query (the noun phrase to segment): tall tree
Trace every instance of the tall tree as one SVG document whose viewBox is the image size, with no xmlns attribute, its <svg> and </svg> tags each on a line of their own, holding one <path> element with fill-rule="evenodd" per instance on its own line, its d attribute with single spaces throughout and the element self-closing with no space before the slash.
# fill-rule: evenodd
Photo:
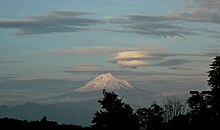
<svg viewBox="0 0 220 130">
<path fill-rule="evenodd" d="M 166 98 L 164 101 L 162 101 L 165 114 L 164 112 L 164 118 L 166 122 L 170 121 L 171 120 L 175 117 L 179 116 L 180 115 L 186 114 L 186 103 L 185 103 L 177 97 L 174 96 Z"/>
<path fill-rule="evenodd" d="M 95 129 L 111 130 L 116 129 L 129 129 L 138 130 L 139 128 L 138 119 L 137 121 L 137 116 L 133 113 L 133 109 L 127 104 L 122 101 L 122 98 L 120 98 L 113 92 L 108 92 L 104 90 L 103 91 L 103 99 L 97 101 L 100 103 L 102 110 L 96 112 L 95 115 L 95 116 L 92 121 L 93 125 L 91 126 Z"/>
<path fill-rule="evenodd" d="M 212 90 L 213 96 L 212 106 L 218 118 L 219 116 L 220 118 L 220 56 L 216 56 L 214 59 L 214 60 L 210 66 L 210 70 L 208 71 L 208 75 L 209 79 L 208 80 L 208 84 Z"/>
<path fill-rule="evenodd" d="M 161 130 L 163 125 L 163 116 L 164 112 L 162 107 L 161 107 L 155 103 L 154 103 L 150 106 L 152 107 L 146 108 L 139 108 L 136 113 L 138 117 L 140 126 L 141 126 L 141 130 Z"/>
<path fill-rule="evenodd" d="M 211 122 L 212 115 L 213 115 L 211 110 L 210 107 L 210 99 L 208 95 L 205 95 L 201 93 L 196 93 L 198 94 L 194 94 L 189 98 L 188 98 L 187 102 L 190 109 L 191 123 L 197 127 L 197 128 L 201 127 L 205 127 L 209 125 L 207 124 Z"/>
</svg>

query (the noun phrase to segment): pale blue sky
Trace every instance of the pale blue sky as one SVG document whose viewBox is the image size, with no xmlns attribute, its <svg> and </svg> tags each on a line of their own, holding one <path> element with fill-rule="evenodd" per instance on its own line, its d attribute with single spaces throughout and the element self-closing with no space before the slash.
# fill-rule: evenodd
<svg viewBox="0 0 220 130">
<path fill-rule="evenodd" d="M 15 86 L 8 84 L 19 81 L 28 82 L 38 80 L 51 80 L 57 82 L 56 80 L 73 81 L 87 81 L 102 73 L 109 72 L 116 76 L 127 80 L 145 89 L 171 94 L 176 93 L 186 93 L 190 90 L 197 89 L 207 89 L 207 71 L 212 60 L 216 55 L 220 55 L 220 38 L 219 34 L 220 26 L 220 2 L 217 0 L 212 0 L 208 2 L 204 0 L 180 0 L 176 1 L 172 0 L 0 0 L 0 87 L 9 85 L 4 90 L 15 95 L 19 86 Z M 6 92 L 1 99 L 3 103 L 8 103 L 9 99 Z M 42 90 L 48 90 L 48 86 L 42 82 L 40 85 L 44 86 Z M 10 96 L 10 101 L 15 102 L 21 99 L 17 99 Z M 24 96 L 27 93 L 18 91 Z M 30 83 L 26 86 L 31 88 Z M 60 89 L 61 85 L 55 87 Z M 74 87 L 80 87 L 73 84 Z"/>
</svg>

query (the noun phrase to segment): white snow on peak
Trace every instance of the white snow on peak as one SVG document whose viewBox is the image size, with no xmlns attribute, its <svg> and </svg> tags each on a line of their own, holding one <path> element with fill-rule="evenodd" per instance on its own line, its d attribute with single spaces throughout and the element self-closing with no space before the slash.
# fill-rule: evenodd
<svg viewBox="0 0 220 130">
<path fill-rule="evenodd" d="M 84 86 L 76 89 L 72 91 L 77 92 L 85 92 L 101 90 L 105 89 L 106 90 L 110 90 L 112 91 L 120 89 L 124 89 L 128 90 L 130 89 L 134 89 L 134 88 L 128 81 L 119 79 L 114 77 L 111 73 L 105 73 L 107 74 L 102 74 L 94 79 Z"/>
<path fill-rule="evenodd" d="M 94 79 L 93 81 L 102 81 L 100 82 L 106 81 L 115 80 L 116 78 L 111 75 L 113 74 L 109 73 L 105 73 L 107 74 L 102 74 Z"/>
</svg>

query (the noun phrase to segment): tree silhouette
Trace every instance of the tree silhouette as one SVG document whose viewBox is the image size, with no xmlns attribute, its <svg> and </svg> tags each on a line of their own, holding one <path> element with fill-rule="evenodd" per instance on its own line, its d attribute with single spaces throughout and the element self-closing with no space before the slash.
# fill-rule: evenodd
<svg viewBox="0 0 220 130">
<path fill-rule="evenodd" d="M 208 75 L 209 79 L 208 80 L 208 84 L 212 90 L 213 97 L 212 106 L 212 107 L 215 112 L 217 117 L 220 118 L 220 56 L 216 56 L 214 59 L 214 60 L 210 66 L 210 70 L 208 71 Z"/>
<path fill-rule="evenodd" d="M 208 126 L 211 121 L 213 113 L 210 108 L 210 101 L 211 103 L 209 96 L 210 98 L 210 96 L 202 94 L 203 93 L 196 93 L 198 94 L 193 94 L 187 101 L 189 108 L 190 106 L 191 123 L 195 126 L 196 126 L 197 129 L 200 129 Z"/>
<path fill-rule="evenodd" d="M 42 122 L 47 122 L 47 117 L 45 116 L 39 121 Z"/>
<path fill-rule="evenodd" d="M 150 106 L 152 107 L 146 108 L 139 108 L 136 113 L 138 117 L 140 125 L 142 130 L 158 130 L 162 129 L 163 123 L 163 116 L 164 112 L 162 107 L 161 107 L 155 103 L 154 103 Z"/>
<path fill-rule="evenodd" d="M 171 120 L 175 117 L 176 117 L 180 115 L 186 114 L 186 104 L 181 100 L 177 97 L 174 96 L 172 97 L 165 98 L 167 99 L 161 103 L 163 103 L 164 113 L 164 120 L 167 122 Z"/>
<path fill-rule="evenodd" d="M 190 94 L 192 94 L 192 95 L 187 101 L 189 107 L 191 108 L 190 112 L 191 120 L 190 118 L 191 124 L 192 126 L 197 129 L 214 128 L 219 128 L 218 122 L 219 124 L 220 120 L 220 56 L 216 56 L 214 59 L 214 60 L 210 65 L 210 69 L 208 72 L 208 78 L 209 76 L 208 83 L 209 87 L 210 85 L 211 91 L 202 91 L 200 92 L 196 91 Z"/>
<path fill-rule="evenodd" d="M 95 115 L 95 116 L 92 121 L 93 125 L 91 126 L 95 129 L 102 129 L 106 130 L 121 129 L 130 129 L 137 130 L 139 129 L 137 117 L 133 112 L 133 110 L 129 105 L 122 102 L 122 98 L 118 98 L 118 94 L 117 96 L 114 92 L 108 92 L 104 90 L 103 91 L 103 99 L 97 101 L 100 103 L 102 110 L 96 112 Z"/>
<path fill-rule="evenodd" d="M 59 125 L 57 122 L 53 121 L 48 121 L 46 116 L 45 116 L 39 121 L 40 120 L 33 121 L 21 120 L 10 118 L 0 118 L 0 129 L 22 129 L 20 130 L 25 129 L 25 130 L 28 129 L 56 129 L 60 130 L 58 129 L 71 130 L 83 130 L 83 129 L 87 130 L 91 128 L 88 128 L 76 125 L 64 125 L 66 124 Z"/>
</svg>

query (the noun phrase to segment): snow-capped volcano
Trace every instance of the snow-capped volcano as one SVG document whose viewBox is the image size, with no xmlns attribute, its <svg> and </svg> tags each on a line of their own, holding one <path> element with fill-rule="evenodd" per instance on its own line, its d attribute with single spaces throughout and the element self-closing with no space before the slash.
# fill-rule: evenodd
<svg viewBox="0 0 220 130">
<path fill-rule="evenodd" d="M 114 77 L 112 74 L 108 73 L 104 74 L 102 74 L 91 81 L 84 86 L 74 90 L 74 92 L 87 92 L 101 90 L 105 89 L 106 90 L 111 90 L 111 91 L 120 89 L 124 89 L 128 90 L 130 89 L 134 89 L 134 88 L 128 81 L 119 79 Z"/>
<path fill-rule="evenodd" d="M 105 73 L 107 74 L 102 74 L 87 83 L 86 85 L 73 90 L 70 92 L 65 93 L 61 95 L 50 97 L 49 97 L 45 99 L 38 100 L 39 102 L 44 103 L 75 103 L 86 102 L 90 102 L 97 103 L 97 100 L 103 98 L 102 91 L 100 91 L 104 89 L 108 91 L 113 91 L 121 97 L 124 97 L 124 101 L 125 100 L 129 103 L 136 105 L 142 106 L 146 106 L 150 105 L 153 101 L 156 101 L 160 99 L 161 95 L 157 93 L 151 91 L 145 90 L 135 86 L 132 86 L 128 81 L 117 78 L 113 76 L 109 73 Z"/>
</svg>

